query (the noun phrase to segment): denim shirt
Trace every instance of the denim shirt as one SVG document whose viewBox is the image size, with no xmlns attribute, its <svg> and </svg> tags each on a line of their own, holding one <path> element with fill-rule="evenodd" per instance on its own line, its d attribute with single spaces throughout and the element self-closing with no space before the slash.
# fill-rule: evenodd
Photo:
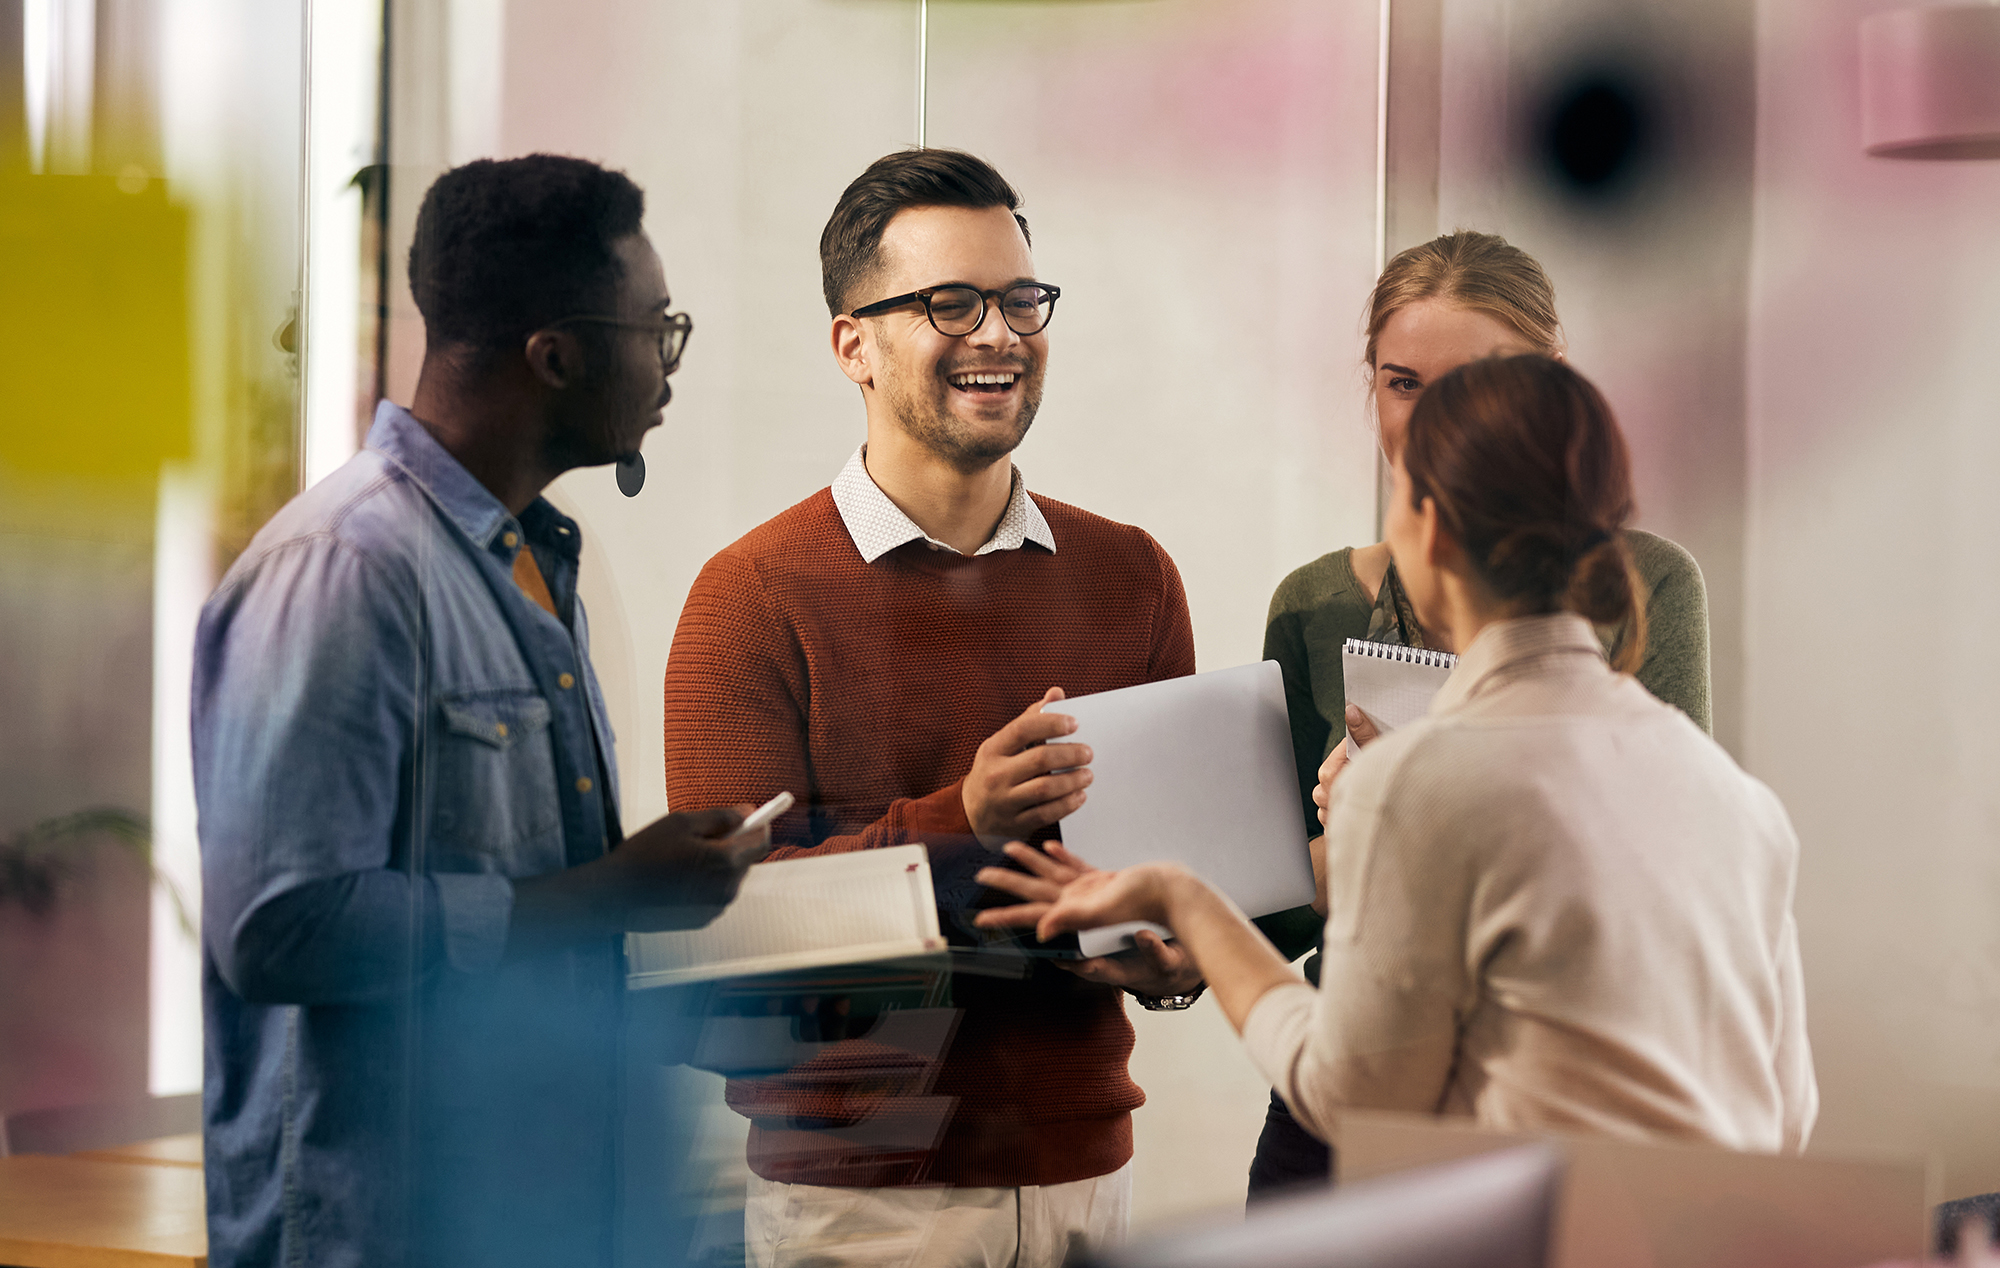
<svg viewBox="0 0 2000 1268">
<path fill-rule="evenodd" d="M 257 536 L 204 607 L 196 642 L 192 721 L 203 874 L 206 1153 L 210 1264 L 369 1265 L 601 1261 L 609 1254 L 622 952 L 613 940 L 503 967 L 515 882 L 596 860 L 618 839 L 613 745 L 576 593 L 579 528 L 540 498 L 516 519 L 403 409 L 383 402 L 363 452 L 288 504 Z M 527 598 L 511 579 L 515 552 L 530 546 L 566 623 Z"/>
</svg>

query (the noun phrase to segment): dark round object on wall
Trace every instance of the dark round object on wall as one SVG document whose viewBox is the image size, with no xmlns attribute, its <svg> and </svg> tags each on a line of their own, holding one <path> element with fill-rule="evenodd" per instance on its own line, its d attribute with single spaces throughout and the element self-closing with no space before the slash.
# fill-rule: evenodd
<svg viewBox="0 0 2000 1268">
<path fill-rule="evenodd" d="M 1614 197 L 1634 185 L 1651 158 L 1658 111 L 1651 92 L 1637 75 L 1595 69 L 1563 80 L 1548 99 L 1539 138 L 1546 163 L 1557 186 L 1573 196 L 1592 201 Z"/>
</svg>

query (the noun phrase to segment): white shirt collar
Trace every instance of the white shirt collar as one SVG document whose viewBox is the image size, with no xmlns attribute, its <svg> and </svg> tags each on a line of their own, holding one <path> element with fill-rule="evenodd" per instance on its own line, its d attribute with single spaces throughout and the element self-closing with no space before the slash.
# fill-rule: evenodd
<svg viewBox="0 0 2000 1268">
<path fill-rule="evenodd" d="M 900 510 L 873 480 L 865 467 L 865 444 L 855 451 L 830 487 L 841 519 L 865 562 L 872 563 L 893 550 L 913 540 L 922 539 L 931 549 L 956 552 L 954 548 L 929 536 Z M 1009 503 L 991 538 L 972 554 L 976 556 L 1018 549 L 1030 541 L 1054 554 L 1056 547 L 1050 527 L 1036 503 L 1027 493 L 1018 468 L 1012 468 L 1012 490 Z"/>
</svg>

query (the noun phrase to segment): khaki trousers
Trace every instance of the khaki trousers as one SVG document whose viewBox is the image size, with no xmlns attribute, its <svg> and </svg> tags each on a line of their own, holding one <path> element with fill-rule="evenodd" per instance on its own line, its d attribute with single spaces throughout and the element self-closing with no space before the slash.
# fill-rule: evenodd
<svg viewBox="0 0 2000 1268">
<path fill-rule="evenodd" d="M 1124 1239 L 1130 1210 L 1131 1164 L 1104 1176 L 1052 1186 L 848 1188 L 779 1183 L 751 1175 L 746 1196 L 745 1234 L 748 1268 L 1059 1268 L 1074 1250 L 1104 1247 Z"/>
</svg>

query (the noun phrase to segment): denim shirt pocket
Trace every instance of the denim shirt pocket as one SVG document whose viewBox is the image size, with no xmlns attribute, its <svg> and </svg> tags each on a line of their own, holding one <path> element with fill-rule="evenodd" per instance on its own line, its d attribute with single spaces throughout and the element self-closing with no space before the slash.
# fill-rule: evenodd
<svg viewBox="0 0 2000 1268">
<path fill-rule="evenodd" d="M 524 843 L 560 830 L 561 814 L 550 725 L 553 713 L 547 700 L 533 690 L 497 690 L 444 696 L 439 702 L 440 726 L 434 751 L 431 822 L 433 843 L 458 856 L 486 856 L 486 865 L 511 874 L 508 860 L 520 854 Z"/>
</svg>

